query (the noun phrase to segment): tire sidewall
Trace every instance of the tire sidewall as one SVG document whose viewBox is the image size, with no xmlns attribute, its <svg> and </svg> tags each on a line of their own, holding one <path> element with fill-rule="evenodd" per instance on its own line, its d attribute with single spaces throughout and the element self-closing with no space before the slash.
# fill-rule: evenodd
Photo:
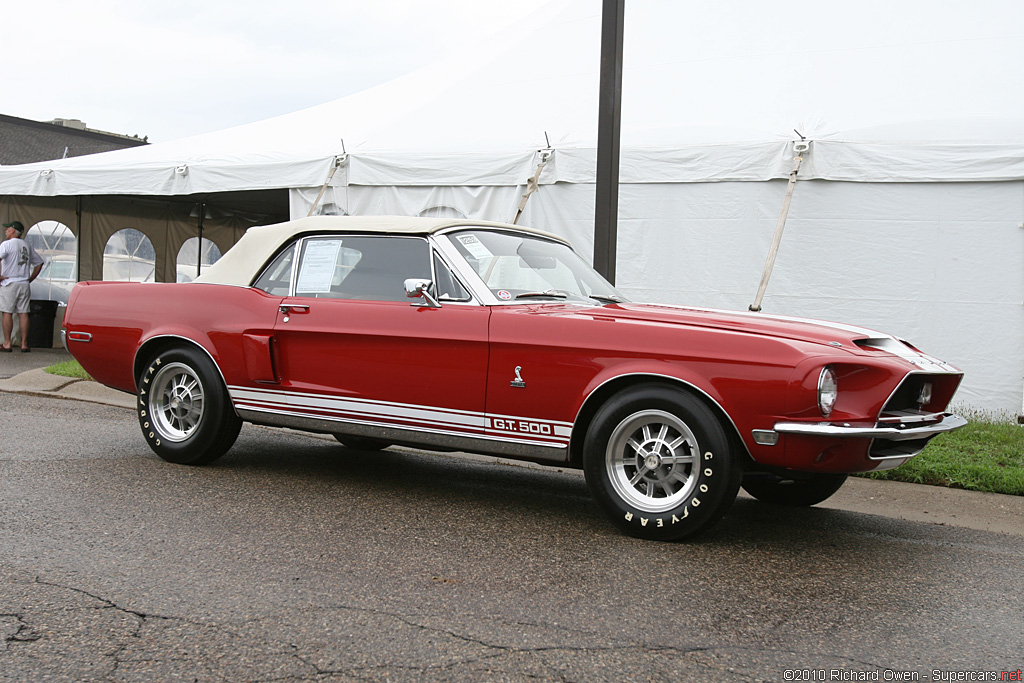
<svg viewBox="0 0 1024 683">
<path fill-rule="evenodd" d="M 591 493 L 615 525 L 631 536 L 655 540 L 675 540 L 695 534 L 714 524 L 731 505 L 738 491 L 740 474 L 729 440 L 719 420 L 707 406 L 688 392 L 670 387 L 657 385 L 643 385 L 623 392 L 614 397 L 598 410 L 587 431 L 584 449 L 584 471 Z M 673 508 L 653 513 L 636 507 L 616 492 L 606 465 L 606 458 L 609 441 L 617 426 L 632 415 L 645 410 L 659 410 L 674 415 L 691 430 L 699 448 L 695 469 L 697 478 L 688 495 Z"/>
<path fill-rule="evenodd" d="M 221 431 L 223 425 L 237 419 L 215 365 L 203 352 L 188 347 L 165 350 L 159 353 L 144 366 L 139 378 L 136 409 L 143 435 L 151 449 L 164 460 L 180 464 L 204 464 L 222 454 L 227 448 L 219 449 L 225 435 Z M 203 412 L 199 422 L 190 434 L 182 441 L 172 441 L 162 437 L 154 425 L 151 386 L 152 381 L 162 367 L 171 363 L 180 363 L 189 367 L 196 376 L 202 387 L 204 398 Z"/>
</svg>

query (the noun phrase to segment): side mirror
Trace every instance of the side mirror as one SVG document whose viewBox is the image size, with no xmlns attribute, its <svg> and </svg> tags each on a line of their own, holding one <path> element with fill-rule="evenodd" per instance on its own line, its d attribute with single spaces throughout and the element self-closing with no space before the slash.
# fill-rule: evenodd
<svg viewBox="0 0 1024 683">
<path fill-rule="evenodd" d="M 440 308 L 441 306 L 437 299 L 428 291 L 433 284 L 431 280 L 418 278 L 413 278 L 404 280 L 405 291 L 408 298 L 422 298 L 426 300 L 426 305 L 432 308 Z M 415 303 L 411 305 L 421 305 L 423 304 Z"/>
</svg>

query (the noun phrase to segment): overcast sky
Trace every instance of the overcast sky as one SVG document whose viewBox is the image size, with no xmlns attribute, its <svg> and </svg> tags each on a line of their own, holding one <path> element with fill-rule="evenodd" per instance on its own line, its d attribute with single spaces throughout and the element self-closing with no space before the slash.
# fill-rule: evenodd
<svg viewBox="0 0 1024 683">
<path fill-rule="evenodd" d="M 244 124 L 333 100 L 407 73 L 427 62 L 455 53 L 467 40 L 510 23 L 536 10 L 548 0 L 254 0 L 247 1 L 195 0 L 162 3 L 122 0 L 49 0 L 38 2 L 3 2 L 4 31 L 0 64 L 0 114 L 44 121 L 59 118 L 79 119 L 94 129 L 149 138 L 150 142 L 160 142 Z"/>
</svg>

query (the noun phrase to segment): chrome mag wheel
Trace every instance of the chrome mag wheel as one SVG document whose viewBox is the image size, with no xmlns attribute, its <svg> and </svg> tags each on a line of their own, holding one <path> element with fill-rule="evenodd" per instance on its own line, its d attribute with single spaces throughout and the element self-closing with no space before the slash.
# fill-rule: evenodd
<svg viewBox="0 0 1024 683">
<path fill-rule="evenodd" d="M 661 410 L 649 409 L 632 414 L 620 422 L 611 434 L 606 451 L 605 465 L 610 482 L 616 493 L 626 502 L 641 511 L 656 514 L 676 508 L 691 495 L 697 483 L 700 449 L 695 435 L 685 423 L 673 414 Z"/>
<path fill-rule="evenodd" d="M 202 382 L 194 370 L 187 365 L 175 362 L 162 365 L 152 380 L 150 392 L 151 398 L 150 405 L 152 422 L 155 429 L 164 440 L 172 442 L 180 442 L 189 438 L 202 422 L 206 404 L 205 390 Z"/>
</svg>

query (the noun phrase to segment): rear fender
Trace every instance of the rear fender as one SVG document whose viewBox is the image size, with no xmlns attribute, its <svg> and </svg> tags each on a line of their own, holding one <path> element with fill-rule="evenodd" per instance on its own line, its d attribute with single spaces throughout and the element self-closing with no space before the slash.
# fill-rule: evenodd
<svg viewBox="0 0 1024 683">
<path fill-rule="evenodd" d="M 213 345 L 208 336 L 195 330 L 195 337 L 178 334 L 167 333 L 154 335 L 141 344 L 136 352 L 133 364 L 133 376 L 137 385 L 138 379 L 144 370 L 155 357 L 167 349 L 179 347 L 190 347 L 200 350 L 208 356 L 216 368 L 222 382 L 227 386 L 227 382 Z"/>
</svg>

